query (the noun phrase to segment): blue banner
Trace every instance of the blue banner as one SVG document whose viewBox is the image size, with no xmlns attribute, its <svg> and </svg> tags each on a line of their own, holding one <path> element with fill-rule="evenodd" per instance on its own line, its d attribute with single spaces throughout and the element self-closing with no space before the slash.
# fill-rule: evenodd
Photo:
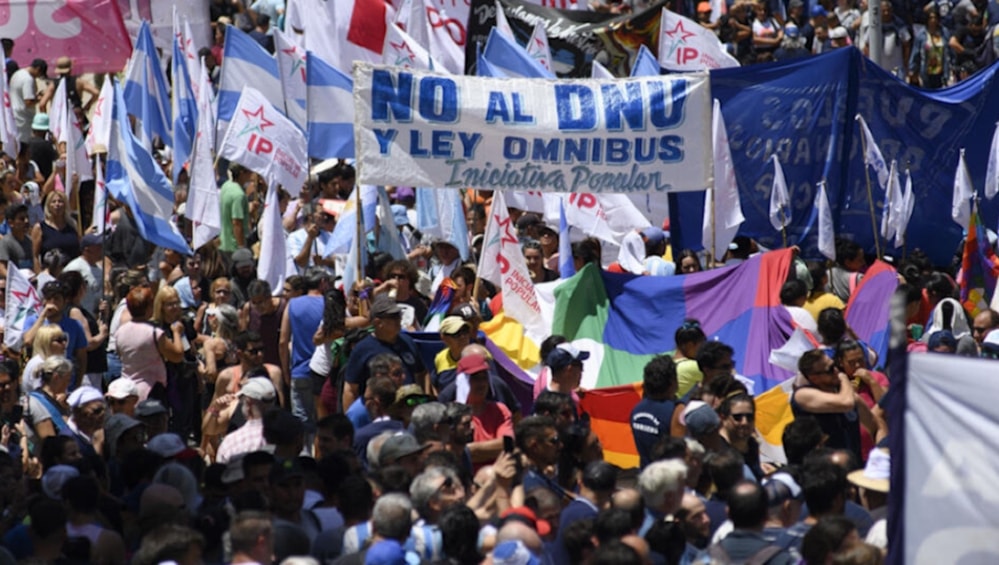
<svg viewBox="0 0 999 565">
<path fill-rule="evenodd" d="M 999 94 L 992 85 L 996 65 L 948 90 L 925 91 L 908 86 L 870 62 L 852 47 L 816 57 L 775 64 L 720 70 L 711 72 L 712 95 L 720 101 L 727 126 L 746 221 L 738 233 L 754 238 L 767 247 L 781 247 L 781 234 L 773 229 L 767 216 L 773 169 L 767 162 L 775 152 L 783 167 L 791 198 L 791 224 L 787 227 L 788 243 L 800 245 L 806 257 L 818 258 L 816 213 L 813 206 L 819 180 L 826 180 L 837 235 L 853 239 L 873 255 L 885 195 L 873 173 L 865 174 L 857 114 L 864 116 L 886 160 L 898 159 L 900 173 L 911 169 L 916 206 L 905 236 L 907 250 L 923 249 L 935 264 L 949 264 L 962 237 L 962 229 L 950 217 L 952 186 L 960 148 L 966 148 L 966 158 L 975 188 L 983 189 L 990 140 L 999 114 Z M 701 249 L 703 193 L 670 194 L 672 235 L 675 248 Z M 987 226 L 995 226 L 999 203 L 982 200 L 981 209 Z M 902 251 L 881 240 L 881 252 L 901 256 Z M 871 219 L 868 177 L 875 210 L 875 223 Z"/>
</svg>

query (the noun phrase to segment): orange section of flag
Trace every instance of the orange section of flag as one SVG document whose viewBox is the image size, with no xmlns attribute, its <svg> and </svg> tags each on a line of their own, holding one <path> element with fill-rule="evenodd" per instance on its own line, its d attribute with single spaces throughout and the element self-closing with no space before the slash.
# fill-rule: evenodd
<svg viewBox="0 0 999 565">
<path fill-rule="evenodd" d="M 642 384 L 640 383 L 611 387 L 587 391 L 581 398 L 582 409 L 590 416 L 592 428 L 599 438 L 604 449 L 605 460 L 623 468 L 632 468 L 640 465 L 630 426 L 630 415 L 633 408 L 642 399 Z"/>
</svg>

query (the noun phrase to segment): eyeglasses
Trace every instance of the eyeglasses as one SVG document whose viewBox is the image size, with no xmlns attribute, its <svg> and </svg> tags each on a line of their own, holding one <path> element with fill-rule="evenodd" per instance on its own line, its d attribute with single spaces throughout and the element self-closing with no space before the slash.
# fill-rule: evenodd
<svg viewBox="0 0 999 565">
<path fill-rule="evenodd" d="M 52 339 L 53 342 L 60 343 L 67 343 L 69 339 L 65 336 L 60 336 L 62 337 L 57 337 Z"/>
<path fill-rule="evenodd" d="M 738 422 L 749 421 L 754 421 L 755 417 L 754 413 L 741 413 L 737 414 L 735 413 L 730 414 L 732 419 Z"/>
</svg>

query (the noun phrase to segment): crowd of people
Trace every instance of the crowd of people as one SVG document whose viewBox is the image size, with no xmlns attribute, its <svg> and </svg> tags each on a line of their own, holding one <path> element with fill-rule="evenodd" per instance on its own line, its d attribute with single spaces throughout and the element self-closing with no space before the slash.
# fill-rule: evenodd
<svg viewBox="0 0 999 565">
<path fill-rule="evenodd" d="M 499 312 L 502 297 L 475 273 L 492 202 L 489 191 L 462 190 L 469 247 L 419 233 L 414 189 L 387 187 L 404 256 L 392 257 L 370 243 L 364 278 L 343 288 L 344 256 L 324 252 L 337 222 L 337 207 L 355 188 L 355 168 L 344 160 L 316 170 L 298 198 L 279 192 L 289 267 L 281 289 L 257 278 L 264 181 L 235 162 L 220 170 L 220 236 L 188 255 L 143 242 L 128 207 L 112 201 L 107 215 L 111 228 L 100 235 L 82 224 L 93 215 L 94 182 L 65 178 L 66 148 L 51 139 L 48 120 L 53 90 L 45 60 L 20 68 L 5 39 L 11 99 L 22 148 L 0 166 L 0 285 L 8 284 L 7 269 L 15 269 L 34 286 L 42 304 L 5 331 L 0 369 L 0 563 L 213 563 L 470 564 L 799 563 L 876 564 L 884 561 L 890 460 L 886 445 L 892 391 L 884 360 L 847 325 L 843 312 L 872 259 L 851 240 L 838 241 L 835 263 L 796 260 L 779 296 L 796 324 L 814 336 L 818 347 L 801 355 L 790 401 L 795 420 L 782 431 L 783 457 L 764 455 L 757 430 L 753 383 L 736 373 L 733 346 L 710 339 L 694 316 L 674 328 L 676 349 L 654 357 L 637 376 L 644 394 L 629 418 L 640 467 L 624 470 L 605 460 L 601 440 L 580 404 L 582 372 L 592 353 L 556 334 L 544 340 L 531 401 L 514 392 L 479 326 Z M 935 267 L 917 250 L 896 266 L 907 308 L 911 351 L 999 358 L 999 313 L 988 309 L 971 316 L 958 300 L 952 269 Z M 865 20 L 849 0 L 828 6 L 791 0 L 782 16 L 769 4 L 737 3 L 713 27 L 748 63 L 792 49 L 815 52 L 865 38 Z M 627 233 L 618 250 L 592 237 L 570 245 L 576 270 L 590 263 L 613 272 L 673 278 L 738 264 L 760 251 L 752 239 L 737 236 L 725 258 L 712 258 L 693 250 L 670 250 L 669 230 L 655 226 Z M 907 65 L 925 87 L 947 85 L 960 62 L 947 56 L 947 25 L 999 14 L 968 0 L 888 13 L 885 25 L 902 37 L 909 29 L 928 46 Z M 510 208 L 533 283 L 559 280 L 559 230 L 536 214 Z M 265 46 L 269 22 L 281 23 L 283 1 L 259 0 L 244 10 L 240 2 L 212 2 L 212 20 L 248 24 Z M 84 120 L 98 91 L 62 58 L 55 73 L 71 78 L 70 108 Z M 192 226 L 185 218 L 186 171 L 176 186 L 175 221 L 190 242 Z M 440 340 L 430 356 L 412 335 L 427 329 Z M 203 55 L 221 61 L 221 30 Z M 166 172 L 173 157 L 165 147 L 156 154 Z M 598 9 L 623 9 L 610 0 Z"/>
</svg>

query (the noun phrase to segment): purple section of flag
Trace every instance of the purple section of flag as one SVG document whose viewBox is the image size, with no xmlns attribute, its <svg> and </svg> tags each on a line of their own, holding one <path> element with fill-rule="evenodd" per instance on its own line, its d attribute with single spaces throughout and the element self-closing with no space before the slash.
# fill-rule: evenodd
<svg viewBox="0 0 999 565">
<path fill-rule="evenodd" d="M 894 268 L 882 261 L 877 261 L 867 271 L 854 293 L 848 304 L 845 316 L 848 326 L 877 353 L 878 359 L 885 362 L 888 346 L 888 330 L 890 298 L 898 286 L 897 274 Z"/>
</svg>

